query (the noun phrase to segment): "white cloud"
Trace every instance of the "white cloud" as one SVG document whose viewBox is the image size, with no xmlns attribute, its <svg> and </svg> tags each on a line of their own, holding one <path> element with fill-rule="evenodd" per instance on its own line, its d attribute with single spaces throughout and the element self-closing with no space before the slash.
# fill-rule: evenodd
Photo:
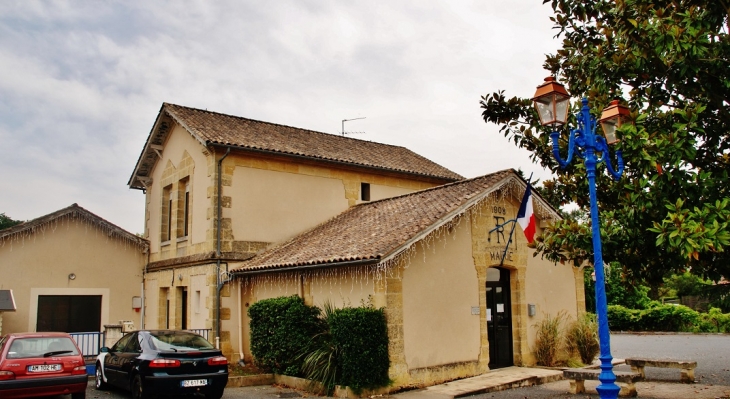
<svg viewBox="0 0 730 399">
<path fill-rule="evenodd" d="M 545 55 L 559 46 L 552 36 L 549 7 L 533 0 L 495 1 L 279 1 L 133 1 L 93 2 L 47 1 L 0 2 L 0 149 L 0 168 L 7 188 L 0 197 L 0 211 L 20 220 L 33 218 L 76 203 L 133 232 L 143 232 L 143 195 L 125 186 L 162 102 L 164 101 L 331 133 L 340 131 L 342 118 L 368 117 L 348 124 L 347 130 L 367 132 L 357 138 L 405 146 L 469 178 L 512 166 L 544 177 L 549 176 L 497 132 L 499 127 L 482 122 L 479 96 L 504 88 L 511 95 L 530 96 L 546 74 L 541 68 Z"/>
</svg>

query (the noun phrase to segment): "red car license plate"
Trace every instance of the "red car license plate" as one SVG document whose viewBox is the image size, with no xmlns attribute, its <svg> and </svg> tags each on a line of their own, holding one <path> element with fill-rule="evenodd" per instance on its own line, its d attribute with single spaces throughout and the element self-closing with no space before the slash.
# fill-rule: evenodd
<svg viewBox="0 0 730 399">
<path fill-rule="evenodd" d="M 181 381 L 181 386 L 184 387 L 191 387 L 204 386 L 208 383 L 206 379 L 196 379 L 194 380 L 185 380 Z"/>
<path fill-rule="evenodd" d="M 59 371 L 62 369 L 61 364 L 45 364 L 41 365 L 34 365 L 28 366 L 28 372 L 48 372 Z"/>
</svg>

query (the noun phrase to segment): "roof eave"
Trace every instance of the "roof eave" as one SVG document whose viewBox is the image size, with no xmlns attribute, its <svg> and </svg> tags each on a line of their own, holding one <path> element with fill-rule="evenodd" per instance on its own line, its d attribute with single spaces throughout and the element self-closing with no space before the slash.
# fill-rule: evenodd
<svg viewBox="0 0 730 399">
<path fill-rule="evenodd" d="M 375 258 L 373 259 L 364 259 L 351 261 L 319 263 L 313 264 L 299 265 L 280 267 L 276 267 L 249 269 L 239 269 L 230 271 L 229 274 L 242 277 L 249 276 L 271 273 L 280 273 L 292 271 L 299 271 L 326 268 L 345 267 L 375 265 L 381 262 L 380 258 Z"/>
<path fill-rule="evenodd" d="M 143 149 L 139 157 L 132 174 L 127 184 L 132 189 L 137 189 L 144 190 L 147 188 L 142 178 L 149 178 L 149 175 L 140 174 L 140 169 L 145 163 L 145 161 L 148 157 L 157 155 L 156 150 L 152 146 L 155 138 L 168 134 L 173 130 L 170 126 L 167 132 L 161 132 L 161 126 L 165 117 L 168 116 L 177 124 L 186 129 L 202 146 L 206 146 L 205 141 L 201 139 L 199 135 L 179 118 L 172 110 L 170 110 L 167 103 L 163 103 L 159 111 L 152 128 L 148 136 Z M 150 172 L 154 168 L 154 164 L 160 160 L 158 156 L 149 168 Z M 165 136 L 162 141 L 166 140 Z"/>
</svg>

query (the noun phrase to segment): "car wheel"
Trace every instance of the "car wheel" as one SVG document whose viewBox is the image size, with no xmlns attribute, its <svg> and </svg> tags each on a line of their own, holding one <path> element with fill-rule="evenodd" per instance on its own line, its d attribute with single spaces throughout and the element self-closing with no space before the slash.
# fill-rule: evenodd
<svg viewBox="0 0 730 399">
<path fill-rule="evenodd" d="M 100 363 L 96 363 L 95 378 L 95 388 L 98 390 L 104 390 L 108 389 L 108 385 L 103 379 L 103 374 Z"/>
<path fill-rule="evenodd" d="M 131 391 L 133 399 L 148 399 L 149 395 L 144 392 L 143 388 L 142 379 L 140 375 L 135 375 L 132 384 Z"/>
<path fill-rule="evenodd" d="M 71 399 L 85 399 L 86 397 L 86 392 L 84 391 L 85 392 L 73 393 L 71 395 Z"/>
<path fill-rule="evenodd" d="M 223 396 L 224 390 L 225 389 L 215 389 L 217 390 L 212 390 L 206 393 L 205 396 L 206 399 L 219 399 Z"/>
</svg>

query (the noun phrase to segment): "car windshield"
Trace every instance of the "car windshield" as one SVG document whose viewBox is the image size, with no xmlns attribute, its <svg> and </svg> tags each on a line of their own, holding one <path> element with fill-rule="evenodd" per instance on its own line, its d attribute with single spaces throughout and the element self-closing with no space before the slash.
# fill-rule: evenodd
<svg viewBox="0 0 730 399">
<path fill-rule="evenodd" d="M 78 355 L 79 353 L 76 346 L 70 338 L 64 337 L 35 337 L 31 338 L 19 338 L 12 341 L 9 348 L 7 358 L 27 358 L 38 357 L 61 356 Z"/>
<path fill-rule="evenodd" d="M 153 332 L 150 332 L 151 342 L 154 347 L 161 351 L 183 351 L 209 349 L 214 349 L 213 345 L 201 336 L 193 333 L 178 331 L 157 331 Z"/>
</svg>

